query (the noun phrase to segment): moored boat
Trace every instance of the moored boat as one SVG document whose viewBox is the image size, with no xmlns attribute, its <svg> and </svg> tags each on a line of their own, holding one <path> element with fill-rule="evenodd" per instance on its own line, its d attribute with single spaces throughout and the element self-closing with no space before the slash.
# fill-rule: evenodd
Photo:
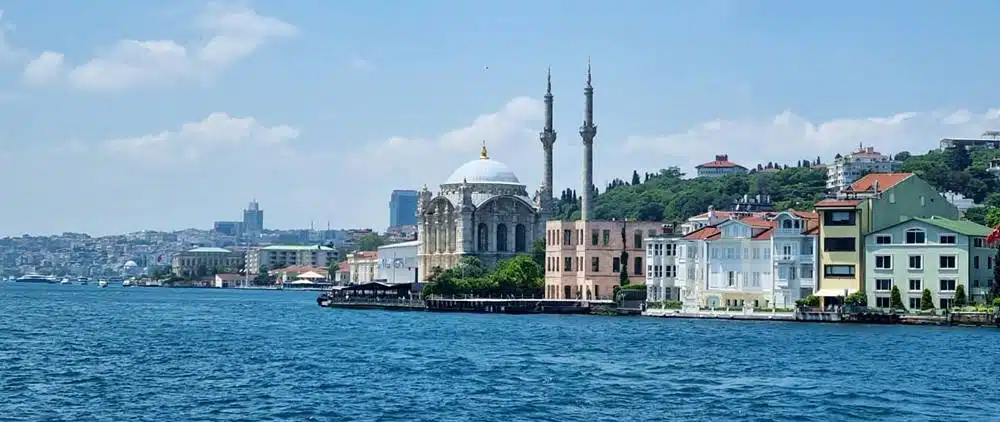
<svg viewBox="0 0 1000 422">
<path fill-rule="evenodd" d="M 43 275 L 35 273 L 26 274 L 14 280 L 15 282 L 26 283 L 38 283 L 53 284 L 57 282 L 57 281 L 54 277 L 50 276 Z"/>
</svg>

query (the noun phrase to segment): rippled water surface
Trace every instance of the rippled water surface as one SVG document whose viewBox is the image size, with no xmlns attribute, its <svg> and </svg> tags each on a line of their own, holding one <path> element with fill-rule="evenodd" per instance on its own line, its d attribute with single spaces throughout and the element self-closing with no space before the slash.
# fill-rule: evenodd
<svg viewBox="0 0 1000 422">
<path fill-rule="evenodd" d="M 731 322 L 573 316 L 522 316 L 333 310 L 316 307 L 315 293 L 186 289 L 110 288 L 2 283 L 0 287 L 0 420 L 93 421 L 279 420 L 384 421 L 692 421 L 755 420 L 823 421 L 836 420 L 994 420 L 1000 412 L 1000 331 L 992 329 Z"/>
</svg>

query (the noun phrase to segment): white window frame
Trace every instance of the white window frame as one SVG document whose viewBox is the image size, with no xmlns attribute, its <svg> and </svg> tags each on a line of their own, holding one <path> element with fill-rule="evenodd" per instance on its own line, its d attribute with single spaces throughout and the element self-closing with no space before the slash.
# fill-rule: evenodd
<svg viewBox="0 0 1000 422">
<path fill-rule="evenodd" d="M 908 278 L 907 291 L 910 292 L 922 292 L 923 286 L 923 280 L 921 279 L 910 278 L 909 280 Z M 912 282 L 917 280 L 918 284 L 917 289 L 912 289 Z"/>
<path fill-rule="evenodd" d="M 910 270 L 918 270 L 922 271 L 923 269 L 923 255 L 922 255 L 916 254 L 918 255 L 908 255 L 907 264 L 907 269 Z M 915 257 L 919 258 L 920 267 L 914 267 L 910 264 L 912 264 L 912 258 L 913 258 Z"/>
<path fill-rule="evenodd" d="M 875 291 L 891 291 L 893 283 L 891 279 L 890 279 L 879 278 L 875 279 Z M 883 288 L 879 288 L 879 281 L 883 281 L 887 282 L 887 288 L 881 289 Z"/>
<path fill-rule="evenodd" d="M 874 264 L 874 270 L 893 270 L 893 262 L 892 255 L 875 255 Z M 883 258 L 888 259 L 888 266 L 879 266 L 879 258 Z"/>
<path fill-rule="evenodd" d="M 921 228 L 909 228 L 904 233 L 904 244 L 918 244 L 922 245 L 927 243 L 927 231 Z M 923 242 L 916 243 L 910 243 L 908 238 L 908 234 L 912 232 L 913 233 L 918 233 L 918 232 L 923 234 Z"/>
<path fill-rule="evenodd" d="M 958 283 L 957 279 L 953 278 L 943 278 L 939 280 L 939 291 L 944 292 L 953 292 L 957 289 Z M 941 284 L 947 281 L 951 281 L 954 285 L 954 287 L 950 289 L 945 289 L 941 288 Z"/>
</svg>

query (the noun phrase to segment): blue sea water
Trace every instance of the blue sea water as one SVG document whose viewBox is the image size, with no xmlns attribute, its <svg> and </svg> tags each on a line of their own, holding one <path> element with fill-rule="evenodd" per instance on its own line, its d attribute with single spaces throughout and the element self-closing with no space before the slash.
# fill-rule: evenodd
<svg viewBox="0 0 1000 422">
<path fill-rule="evenodd" d="M 342 421 L 850 421 L 995 420 L 1000 412 L 1000 330 L 992 329 L 675 320 L 632 317 L 526 316 L 335 310 L 316 307 L 316 293 L 193 289 L 115 288 L 0 283 L 0 421 L 294 421 L 317 420 Z"/>
</svg>

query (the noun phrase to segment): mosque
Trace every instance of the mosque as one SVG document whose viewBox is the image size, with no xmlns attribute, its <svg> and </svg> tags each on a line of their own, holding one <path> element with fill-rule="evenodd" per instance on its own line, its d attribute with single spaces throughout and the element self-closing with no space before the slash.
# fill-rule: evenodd
<svg viewBox="0 0 1000 422">
<path fill-rule="evenodd" d="M 545 237 L 546 223 L 554 212 L 552 175 L 553 147 L 557 135 L 553 128 L 553 100 L 550 71 L 547 78 L 547 91 L 544 97 L 545 111 L 545 123 L 540 135 L 544 164 L 544 178 L 531 197 L 526 186 L 503 162 L 491 159 L 484 141 L 479 157 L 458 167 L 441 186 L 436 196 L 425 185 L 419 194 L 417 211 L 418 217 L 418 238 L 421 242 L 418 248 L 419 280 L 427 280 L 433 273 L 435 268 L 446 269 L 454 267 L 462 256 L 475 256 L 488 266 L 520 253 L 530 252 L 534 240 Z M 581 131 L 585 147 L 592 141 L 597 129 L 592 123 L 593 107 L 590 67 L 588 63 L 587 76 L 585 121 Z M 584 192 L 584 213 L 589 212 L 589 192 Z M 590 180 L 587 176 L 593 173 L 591 167 L 584 165 L 585 182 Z M 590 149 L 585 148 L 585 155 L 590 155 Z"/>
</svg>

